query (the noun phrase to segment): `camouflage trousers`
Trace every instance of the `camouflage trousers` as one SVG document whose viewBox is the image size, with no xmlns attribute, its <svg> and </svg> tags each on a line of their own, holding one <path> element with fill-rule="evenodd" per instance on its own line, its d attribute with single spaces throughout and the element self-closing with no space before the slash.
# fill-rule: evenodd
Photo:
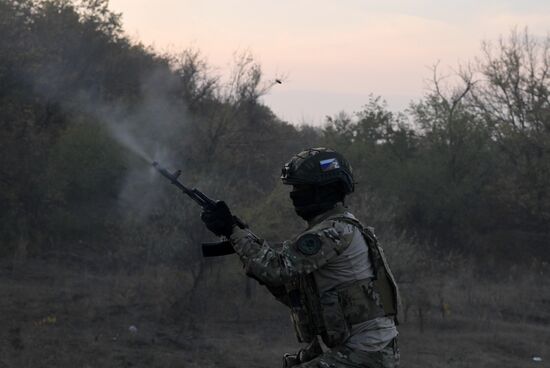
<svg viewBox="0 0 550 368">
<path fill-rule="evenodd" d="M 357 351 L 344 347 L 337 347 L 317 357 L 310 361 L 294 366 L 294 368 L 395 368 L 399 367 L 400 354 L 396 338 L 383 349 L 377 352 L 367 352 Z"/>
</svg>

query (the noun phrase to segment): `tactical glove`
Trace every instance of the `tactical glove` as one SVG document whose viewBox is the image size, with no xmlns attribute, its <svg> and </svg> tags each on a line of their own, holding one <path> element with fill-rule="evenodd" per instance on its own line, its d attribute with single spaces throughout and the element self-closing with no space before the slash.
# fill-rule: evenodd
<svg viewBox="0 0 550 368">
<path fill-rule="evenodd" d="M 233 230 L 233 226 L 236 224 L 235 217 L 233 216 L 226 203 L 222 201 L 217 201 L 214 206 L 203 210 L 201 215 L 201 219 L 209 230 L 216 235 L 219 236 L 224 235 L 222 236 L 228 237 L 232 234 Z"/>
</svg>

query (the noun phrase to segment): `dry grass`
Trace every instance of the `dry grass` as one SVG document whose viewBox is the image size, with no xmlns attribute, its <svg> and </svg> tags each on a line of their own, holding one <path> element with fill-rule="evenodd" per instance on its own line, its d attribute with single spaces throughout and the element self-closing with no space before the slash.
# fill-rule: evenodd
<svg viewBox="0 0 550 368">
<path fill-rule="evenodd" d="M 0 326 L 0 367 L 279 367 L 282 353 L 298 349 L 285 309 L 280 306 L 259 287 L 253 287 L 247 299 L 244 278 L 225 280 L 215 269 L 206 272 L 204 285 L 193 293 L 190 289 L 191 276 L 180 269 L 160 266 L 129 274 L 122 270 L 117 272 L 49 261 L 28 261 L 14 272 L 10 264 L 3 264 L 0 270 Z M 481 282 L 468 273 L 460 277 L 424 285 L 424 289 L 434 287 L 429 303 L 423 303 L 423 332 L 420 332 L 419 307 L 414 298 L 421 299 L 421 294 L 409 293 L 409 299 L 413 300 L 408 322 L 400 327 L 403 367 L 545 367 L 550 359 L 549 283 L 544 275 L 531 275 L 501 283 Z M 224 265 L 239 273 L 238 264 L 230 261 Z M 441 309 L 440 295 L 449 306 L 444 314 Z M 543 363 L 531 361 L 534 355 L 543 357 Z M 134 324 L 139 330 L 134 334 L 127 329 Z"/>
</svg>

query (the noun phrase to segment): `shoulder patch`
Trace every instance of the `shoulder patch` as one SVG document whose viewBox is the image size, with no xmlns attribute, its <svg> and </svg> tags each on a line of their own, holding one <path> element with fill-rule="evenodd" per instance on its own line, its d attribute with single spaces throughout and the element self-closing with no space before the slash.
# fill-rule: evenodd
<svg viewBox="0 0 550 368">
<path fill-rule="evenodd" d="M 314 255 L 318 253 L 322 246 L 322 242 L 319 236 L 315 234 L 306 234 L 297 239 L 297 247 L 300 252 L 306 255 Z"/>
</svg>

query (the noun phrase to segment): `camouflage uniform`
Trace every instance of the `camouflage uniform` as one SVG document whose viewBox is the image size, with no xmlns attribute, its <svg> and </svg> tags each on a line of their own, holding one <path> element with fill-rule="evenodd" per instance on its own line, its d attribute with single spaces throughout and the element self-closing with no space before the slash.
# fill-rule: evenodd
<svg viewBox="0 0 550 368">
<path fill-rule="evenodd" d="M 282 249 L 276 250 L 249 230 L 235 227 L 230 239 L 245 268 L 247 274 L 267 286 L 277 299 L 289 307 L 299 341 L 310 345 L 301 352 L 297 367 L 397 367 L 399 362 L 399 352 L 396 338 L 398 334 L 394 323 L 399 304 L 398 291 L 383 254 L 371 229 L 364 227 L 339 203 L 335 208 L 312 219 L 307 229 L 292 240 L 284 243 Z"/>
<path fill-rule="evenodd" d="M 340 346 L 329 351 L 313 359 L 293 367 L 302 368 L 334 368 L 345 367 L 362 368 L 366 367 L 371 368 L 379 367 L 390 368 L 395 368 L 399 367 L 399 350 L 397 344 L 397 339 L 395 338 L 382 349 L 378 351 L 368 352 L 350 349 L 345 346 Z"/>
</svg>

